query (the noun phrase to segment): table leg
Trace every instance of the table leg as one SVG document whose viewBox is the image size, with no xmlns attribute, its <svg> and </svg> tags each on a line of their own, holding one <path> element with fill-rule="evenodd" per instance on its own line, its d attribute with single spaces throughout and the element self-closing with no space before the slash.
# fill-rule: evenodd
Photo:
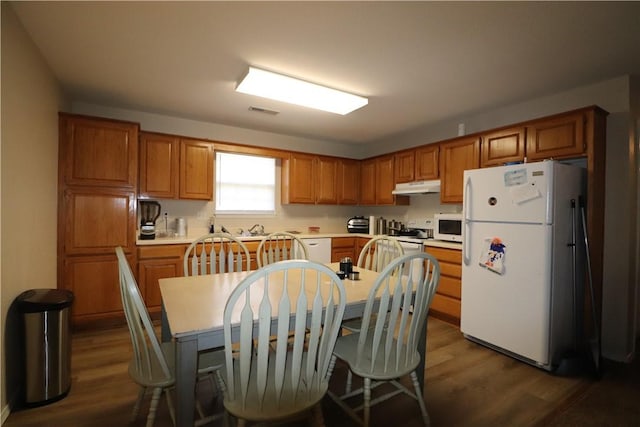
<svg viewBox="0 0 640 427">
<path fill-rule="evenodd" d="M 177 427 L 190 427 L 194 424 L 195 390 L 198 356 L 197 339 L 193 337 L 185 337 L 185 339 L 177 339 L 175 348 L 176 354 L 176 423 Z"/>
<path fill-rule="evenodd" d="M 161 341 L 163 342 L 167 342 L 171 341 L 171 333 L 166 313 L 164 305 L 164 303 L 162 303 L 161 308 Z"/>
</svg>

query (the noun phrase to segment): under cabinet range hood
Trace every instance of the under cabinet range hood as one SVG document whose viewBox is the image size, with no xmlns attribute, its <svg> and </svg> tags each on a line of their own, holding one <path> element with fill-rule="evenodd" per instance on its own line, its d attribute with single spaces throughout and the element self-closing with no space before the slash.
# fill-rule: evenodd
<svg viewBox="0 0 640 427">
<path fill-rule="evenodd" d="M 392 194 L 397 195 L 412 195 L 430 193 L 440 193 L 440 180 L 425 180 L 423 181 L 419 181 L 404 183 L 398 183 L 395 188 L 392 192 Z"/>
</svg>

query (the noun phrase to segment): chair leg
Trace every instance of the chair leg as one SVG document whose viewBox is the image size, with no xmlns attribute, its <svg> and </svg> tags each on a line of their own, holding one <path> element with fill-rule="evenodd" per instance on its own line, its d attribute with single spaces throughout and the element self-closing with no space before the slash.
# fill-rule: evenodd
<svg viewBox="0 0 640 427">
<path fill-rule="evenodd" d="M 420 407 L 421 412 L 425 427 L 426 426 L 430 426 L 430 418 L 427 411 L 425 406 L 424 397 L 422 393 L 416 372 L 412 371 L 410 375 L 413 385 L 415 390 L 416 398 Z"/>
<path fill-rule="evenodd" d="M 363 413 L 363 426 L 368 427 L 370 420 L 370 412 L 371 390 L 371 378 L 364 378 L 364 385 L 363 392 L 364 402 Z"/>
<path fill-rule="evenodd" d="M 160 396 L 162 392 L 162 388 L 158 387 L 153 389 L 152 397 L 150 404 L 149 413 L 147 419 L 146 427 L 152 427 L 154 423 L 155 418 L 157 409 L 159 402 Z"/>
<path fill-rule="evenodd" d="M 173 425 L 175 426 L 176 424 L 175 412 L 172 397 L 171 399 L 170 390 L 167 388 L 164 389 L 165 394 L 165 398 L 166 398 L 170 416 Z"/>
<path fill-rule="evenodd" d="M 319 427 L 325 427 L 325 426 L 322 409 L 320 402 L 318 404 L 314 406 L 313 411 L 313 417 L 312 422 L 313 420 L 312 426 Z"/>
<path fill-rule="evenodd" d="M 143 400 L 146 393 L 146 389 L 145 387 L 141 387 L 139 391 L 137 399 L 133 409 L 132 418 L 133 422 L 137 419 L 141 405 L 142 401 Z"/>
<path fill-rule="evenodd" d="M 347 394 L 351 393 L 352 387 L 352 381 L 353 375 L 350 369 L 348 369 L 347 376 L 347 378 L 345 388 L 345 394 Z"/>
</svg>

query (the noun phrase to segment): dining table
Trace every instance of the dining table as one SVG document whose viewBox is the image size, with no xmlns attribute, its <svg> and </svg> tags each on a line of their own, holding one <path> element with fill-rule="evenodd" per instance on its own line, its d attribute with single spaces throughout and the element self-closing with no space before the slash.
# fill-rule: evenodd
<svg viewBox="0 0 640 427">
<path fill-rule="evenodd" d="M 159 279 L 162 302 L 161 335 L 163 342 L 175 340 L 175 370 L 176 426 L 194 426 L 195 389 L 198 365 L 198 354 L 202 351 L 224 348 L 223 324 L 224 310 L 227 300 L 233 290 L 252 271 L 242 271 L 183 277 L 176 277 Z M 346 303 L 343 320 L 355 319 L 361 317 L 370 291 L 380 273 L 359 268 L 359 280 L 343 279 L 346 295 Z M 418 375 L 421 387 L 424 388 L 424 377 L 426 342 L 426 323 L 418 347 L 422 359 L 418 371 L 423 375 Z M 339 263 L 329 263 L 328 267 L 335 271 L 339 270 Z"/>
</svg>

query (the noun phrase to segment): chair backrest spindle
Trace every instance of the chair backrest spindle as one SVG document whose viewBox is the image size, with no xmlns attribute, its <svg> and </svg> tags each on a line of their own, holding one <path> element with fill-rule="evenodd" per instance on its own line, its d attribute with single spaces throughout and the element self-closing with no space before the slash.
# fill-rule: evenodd
<svg viewBox="0 0 640 427">
<path fill-rule="evenodd" d="M 293 234 L 288 232 L 276 232 L 270 234 L 263 239 L 260 243 L 257 250 L 257 262 L 259 268 L 269 264 L 285 260 L 294 259 L 299 259 L 308 260 L 308 248 L 304 241 Z"/>
<path fill-rule="evenodd" d="M 400 256 L 404 255 L 404 251 L 399 241 L 395 238 L 391 236 L 378 236 L 368 241 L 361 251 L 358 258 L 357 267 L 380 272 L 394 259 Z"/>
<path fill-rule="evenodd" d="M 249 270 L 251 270 L 249 250 L 243 242 L 231 235 L 226 233 L 215 233 L 202 236 L 191 243 L 185 252 L 183 262 L 184 276 L 200 275 Z"/>
</svg>

